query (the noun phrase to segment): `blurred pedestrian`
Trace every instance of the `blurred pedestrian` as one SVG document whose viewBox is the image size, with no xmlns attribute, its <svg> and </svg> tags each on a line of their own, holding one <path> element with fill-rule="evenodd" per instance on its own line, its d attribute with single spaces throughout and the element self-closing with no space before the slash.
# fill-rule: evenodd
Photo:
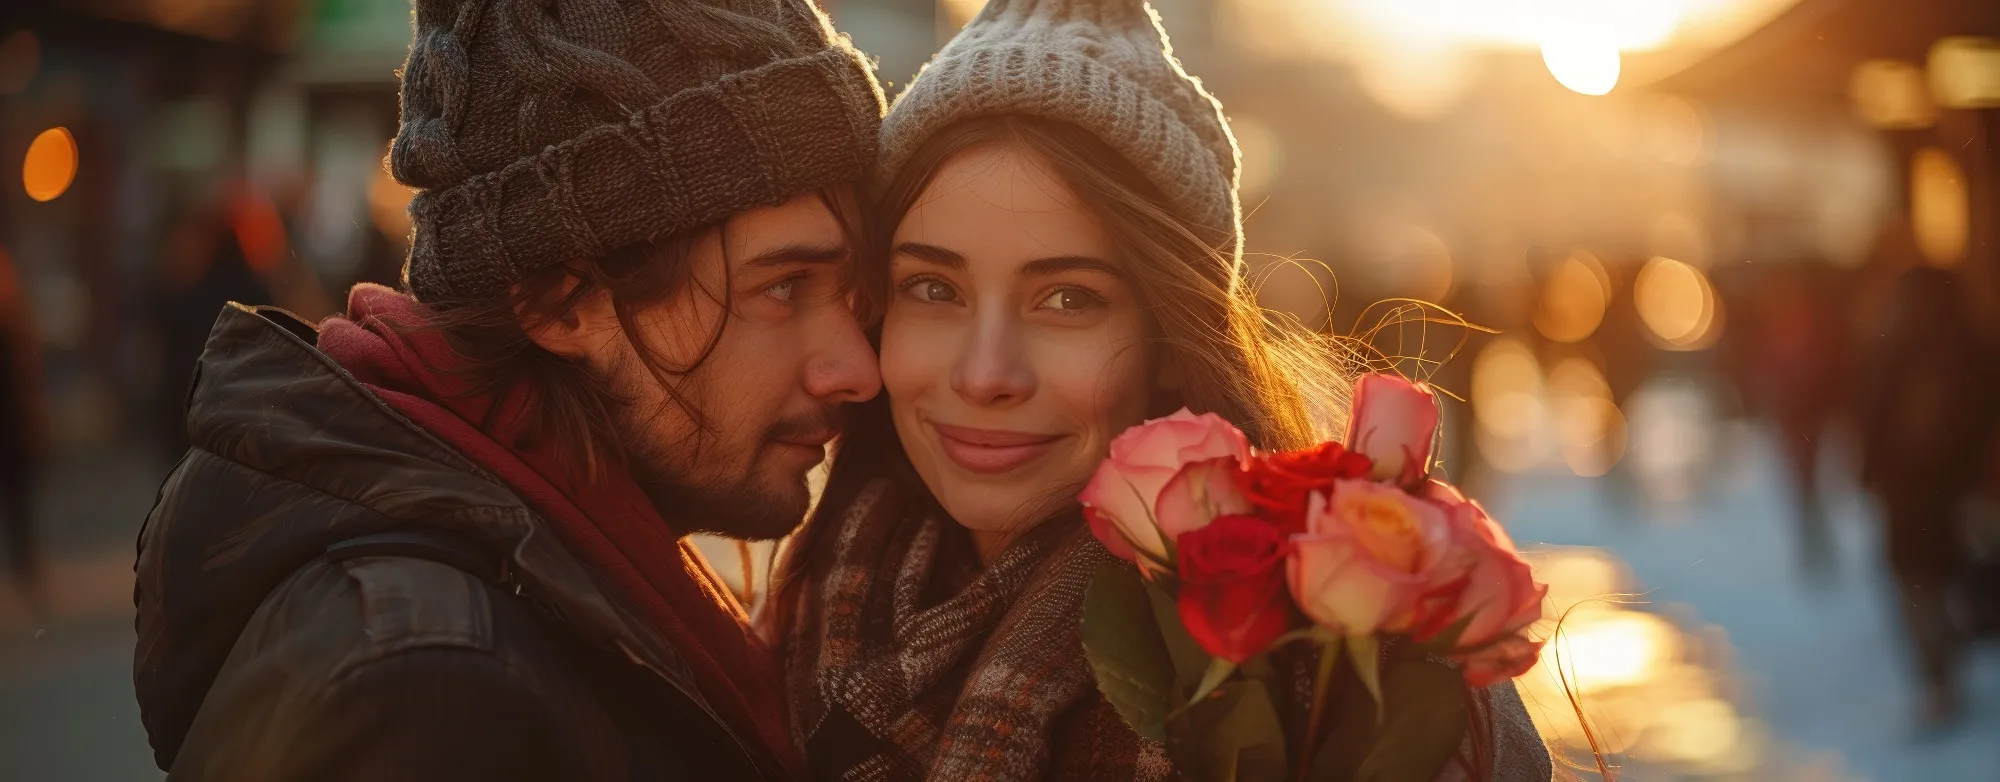
<svg viewBox="0 0 2000 782">
<path fill-rule="evenodd" d="M 152 288 L 151 309 L 163 356 L 155 406 L 160 442 L 170 461 L 178 459 L 188 446 L 184 415 L 185 396 L 216 316 L 229 301 L 255 305 L 272 303 L 271 291 L 253 261 L 270 256 L 268 235 L 233 218 L 234 211 L 229 198 L 221 198 L 193 207 L 171 222 L 161 261 L 158 281 Z"/>
<path fill-rule="evenodd" d="M 1820 452 L 1840 405 L 1841 380 L 1849 376 L 1843 366 L 1845 332 L 1837 325 L 1844 306 L 1836 276 L 1840 271 L 1817 259 L 1805 258 L 1771 266 L 1754 285 L 1746 318 L 1747 343 L 1743 344 L 1744 399 L 1751 411 L 1770 420 L 1789 470 L 1801 570 L 1822 584 L 1832 577 L 1837 563 L 1831 532 L 1818 492 Z"/>
<path fill-rule="evenodd" d="M 1950 723 L 1962 710 L 1958 667 L 1966 639 L 1947 611 L 1948 591 L 1964 565 L 1964 545 L 1956 515 L 1961 504 L 1979 485 L 1990 462 L 1998 412 L 1990 397 L 1994 375 L 1992 352 L 1971 326 L 1958 272 L 1917 266 L 1899 278 L 1880 354 L 1863 378 L 1863 483 L 1879 497 L 1885 520 L 1885 555 L 1896 582 L 1905 631 L 1914 648 L 1924 689 L 1918 720 L 1929 727 Z"/>
<path fill-rule="evenodd" d="M 12 580 L 31 605 L 40 605 L 43 565 L 35 531 L 32 490 L 36 469 L 46 440 L 41 373 L 33 322 L 21 275 L 4 248 L 0 248 L 0 531 L 4 531 L 7 559 Z"/>
</svg>

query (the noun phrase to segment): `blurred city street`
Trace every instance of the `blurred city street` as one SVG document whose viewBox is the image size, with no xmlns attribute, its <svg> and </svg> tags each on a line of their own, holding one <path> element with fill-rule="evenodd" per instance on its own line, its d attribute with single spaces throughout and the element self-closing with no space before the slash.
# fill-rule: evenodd
<svg viewBox="0 0 2000 782">
<path fill-rule="evenodd" d="M 0 780 L 137 780 L 163 777 L 154 767 L 132 689 L 131 664 L 134 637 L 131 593 L 135 539 L 165 471 L 149 450 L 105 449 L 69 454 L 51 464 L 42 484 L 49 556 L 47 616 L 36 616 L 8 589 L 0 599 Z"/>
<path fill-rule="evenodd" d="M 2000 770 L 2000 441 L 2000 101 L 2000 1 L 1980 0 L 1151 0 L 1182 62 L 1223 103 L 1239 154 L 1245 275 L 1274 330 L 1336 348 L 1338 371 L 1396 371 L 1446 392 L 1441 469 L 1503 520 L 1550 589 L 1542 664 L 1521 681 L 1539 729 L 1584 779 L 1597 779 L 1592 745 L 1628 779 L 1767 782 L 1991 782 Z M 223 302 L 277 305 L 313 322 L 339 311 L 355 283 L 398 284 L 411 244 L 410 189 L 384 160 L 402 115 L 400 74 L 412 37 L 410 0 L 0 0 L 0 534 L 0 782 L 158 779 L 132 689 L 134 541 L 164 474 L 185 449 L 184 393 Z M 817 0 L 876 66 L 891 97 L 984 5 L 983 0 Z M 714 539 L 697 542 L 732 587 L 762 593 L 771 549 Z M 39 605 L 18 589 L 40 570 Z"/>
<path fill-rule="evenodd" d="M 1553 475 L 1512 476 L 1495 489 L 1494 509 L 1526 549 L 1541 545 L 1602 547 L 1630 568 L 1641 609 L 1671 618 L 1709 646 L 1705 653 L 1741 715 L 1736 730 L 1721 729 L 1696 749 L 1722 756 L 1732 741 L 1761 742 L 1753 772 L 1716 776 L 1760 780 L 1987 780 L 2000 761 L 2000 650 L 1988 647 L 1972 655 L 1966 680 L 1971 702 L 1964 722 L 1949 731 L 1930 735 L 1913 728 L 1915 680 L 1879 552 L 1881 526 L 1870 500 L 1842 479 L 1821 486 L 1838 548 L 1837 572 L 1821 582 L 1810 581 L 1794 563 L 1793 506 L 1769 428 L 1735 421 L 1718 427 L 1716 449 L 1703 466 L 1710 477 L 1705 493 L 1652 509 L 1625 506 L 1605 482 Z M 1584 695 L 1585 709 L 1633 709 L 1639 721 L 1665 713 L 1664 703 L 1603 701 Z M 1575 721 L 1568 704 L 1545 699 L 1530 707 L 1539 723 Z M 1617 654 L 1660 662 L 1651 649 L 1613 644 Z M 1675 779 L 1669 772 L 1633 773 L 1631 779 Z M 1601 728 L 1627 715 L 1592 713 Z M 1551 677 L 1548 654 L 1530 679 Z M 1587 670 L 1572 683 L 1590 687 Z M 1558 597 L 1554 611 L 1570 607 Z"/>
</svg>

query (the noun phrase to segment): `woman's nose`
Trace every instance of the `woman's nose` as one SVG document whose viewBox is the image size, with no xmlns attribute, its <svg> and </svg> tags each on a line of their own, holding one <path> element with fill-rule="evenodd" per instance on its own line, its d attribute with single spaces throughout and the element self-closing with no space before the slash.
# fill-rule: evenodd
<svg viewBox="0 0 2000 782">
<path fill-rule="evenodd" d="M 951 384 L 956 393 L 970 403 L 981 406 L 1003 406 L 1017 403 L 1032 395 L 1035 385 L 1035 374 L 1024 356 L 1019 334 L 1012 324 L 1001 318 L 980 318 L 952 367 Z"/>
</svg>

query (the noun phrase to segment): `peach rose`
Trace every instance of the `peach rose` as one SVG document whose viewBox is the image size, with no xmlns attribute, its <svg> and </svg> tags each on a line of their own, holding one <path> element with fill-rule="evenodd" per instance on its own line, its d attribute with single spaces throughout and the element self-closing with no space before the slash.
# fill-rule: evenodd
<svg viewBox="0 0 2000 782">
<path fill-rule="evenodd" d="M 1452 536 L 1443 509 L 1396 487 L 1363 480 L 1339 480 L 1331 491 L 1313 493 L 1307 517 L 1307 532 L 1294 538 L 1295 550 L 1288 563 L 1288 581 L 1297 605 L 1315 622 L 1347 636 L 1405 632 L 1413 627 L 1420 598 L 1433 587 Z"/>
<path fill-rule="evenodd" d="M 1473 687 L 1485 687 L 1515 678 L 1531 670 L 1538 660 L 1544 642 L 1529 639 L 1524 633 L 1507 637 L 1471 654 L 1453 656 L 1463 665 L 1462 673 L 1467 684 Z"/>
<path fill-rule="evenodd" d="M 1411 382 L 1394 374 L 1372 373 L 1362 376 L 1356 383 L 1353 394 L 1353 408 L 1346 440 L 1347 449 L 1368 456 L 1374 466 L 1370 478 L 1411 486 L 1428 473 L 1432 446 L 1439 419 L 1438 401 L 1426 384 Z"/>
<path fill-rule="evenodd" d="M 1534 581 L 1532 567 L 1522 558 L 1505 530 L 1478 504 L 1443 482 L 1432 481 L 1426 489 L 1430 500 L 1445 511 L 1453 541 L 1437 587 L 1421 603 L 1419 625 L 1412 633 L 1419 641 L 1428 640 L 1454 624 L 1467 621 L 1453 648 L 1451 655 L 1467 663 L 1468 677 L 1472 676 L 1475 660 L 1484 671 L 1520 668 L 1500 678 L 1510 678 L 1532 666 L 1539 643 L 1528 641 L 1522 632 L 1543 616 L 1543 602 L 1549 587 Z"/>
<path fill-rule="evenodd" d="M 1244 459 L 1250 454 L 1246 436 L 1222 418 L 1212 413 L 1196 415 L 1184 409 L 1166 417 L 1152 420 L 1126 430 L 1110 443 L 1110 453 L 1079 496 L 1093 532 L 1113 554 L 1156 570 L 1169 564 L 1155 509 L 1163 489 L 1188 464 L 1222 458 Z"/>
</svg>

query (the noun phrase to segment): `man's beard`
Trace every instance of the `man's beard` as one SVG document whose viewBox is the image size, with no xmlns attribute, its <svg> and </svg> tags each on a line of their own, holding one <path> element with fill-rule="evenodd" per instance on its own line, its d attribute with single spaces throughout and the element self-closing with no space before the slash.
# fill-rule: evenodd
<svg viewBox="0 0 2000 782">
<path fill-rule="evenodd" d="M 802 523 L 809 508 L 810 496 L 803 474 L 794 485 L 786 475 L 783 487 L 770 484 L 780 476 L 763 477 L 757 470 L 764 448 L 773 441 L 839 430 L 838 411 L 831 409 L 779 419 L 760 436 L 746 471 L 727 480 L 692 480 L 687 467 L 676 465 L 664 454 L 668 447 L 632 448 L 631 473 L 666 521 L 679 533 L 706 533 L 742 540 L 770 540 L 786 537 Z M 699 460 L 704 442 L 687 451 Z"/>
</svg>

